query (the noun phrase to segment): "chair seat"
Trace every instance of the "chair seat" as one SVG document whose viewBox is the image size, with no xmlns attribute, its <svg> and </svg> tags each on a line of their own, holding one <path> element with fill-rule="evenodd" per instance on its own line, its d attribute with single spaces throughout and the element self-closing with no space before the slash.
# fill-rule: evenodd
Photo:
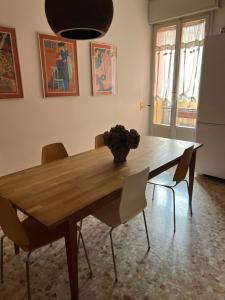
<svg viewBox="0 0 225 300">
<path fill-rule="evenodd" d="M 121 224 L 121 220 L 119 214 L 114 212 L 117 212 L 120 204 L 121 199 L 119 197 L 102 208 L 91 214 L 102 222 L 111 227 L 113 227 L 117 226 Z"/>
<path fill-rule="evenodd" d="M 32 251 L 36 249 L 49 244 L 61 238 L 65 235 L 64 225 L 60 225 L 55 228 L 56 229 L 49 230 L 44 226 L 30 217 L 26 218 L 22 223 L 27 234 L 29 239 L 30 243 L 28 247 L 24 247 L 23 250 L 28 251 Z"/>
<path fill-rule="evenodd" d="M 164 172 L 162 173 L 157 176 L 156 176 L 149 180 L 149 183 L 153 184 L 158 185 L 169 187 L 175 187 L 177 183 L 176 181 L 173 181 L 173 175 L 169 172 Z"/>
</svg>

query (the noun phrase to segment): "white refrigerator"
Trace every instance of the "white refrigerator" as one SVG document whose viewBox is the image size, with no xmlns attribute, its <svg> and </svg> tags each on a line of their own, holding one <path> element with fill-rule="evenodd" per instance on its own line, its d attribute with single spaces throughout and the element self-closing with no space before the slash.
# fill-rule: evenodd
<svg viewBox="0 0 225 300">
<path fill-rule="evenodd" d="M 225 34 L 207 36 L 203 58 L 202 73 L 200 88 L 199 103 L 199 109 L 197 127 L 197 141 L 204 144 L 198 154 L 197 165 L 197 172 L 200 173 L 225 179 Z"/>
</svg>

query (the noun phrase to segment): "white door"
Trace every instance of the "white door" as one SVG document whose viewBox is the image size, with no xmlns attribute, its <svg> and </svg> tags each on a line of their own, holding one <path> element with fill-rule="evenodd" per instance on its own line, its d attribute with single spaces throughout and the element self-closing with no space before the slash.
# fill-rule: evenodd
<svg viewBox="0 0 225 300">
<path fill-rule="evenodd" d="M 196 123 L 197 117 L 199 89 L 204 42 L 207 30 L 208 20 L 208 16 L 191 19 L 184 19 L 169 24 L 156 26 L 154 29 L 154 66 L 152 108 L 152 118 L 151 135 L 194 141 L 196 134 Z"/>
</svg>

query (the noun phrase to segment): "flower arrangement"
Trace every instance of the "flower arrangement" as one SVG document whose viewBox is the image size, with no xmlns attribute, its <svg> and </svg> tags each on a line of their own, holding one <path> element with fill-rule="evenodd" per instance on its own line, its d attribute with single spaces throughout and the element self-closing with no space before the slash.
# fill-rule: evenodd
<svg viewBox="0 0 225 300">
<path fill-rule="evenodd" d="M 104 142 L 110 149 L 114 157 L 114 162 L 122 162 L 126 161 L 126 158 L 130 150 L 130 149 L 134 149 L 138 147 L 140 139 L 140 135 L 138 133 L 135 129 L 131 129 L 129 132 L 124 126 L 120 125 L 116 125 L 115 127 L 111 128 L 111 130 L 104 133 Z"/>
</svg>

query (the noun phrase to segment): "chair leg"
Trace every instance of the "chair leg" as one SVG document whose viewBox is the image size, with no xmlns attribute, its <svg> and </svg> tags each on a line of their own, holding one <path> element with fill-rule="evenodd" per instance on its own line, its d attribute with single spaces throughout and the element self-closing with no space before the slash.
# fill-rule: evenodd
<svg viewBox="0 0 225 300">
<path fill-rule="evenodd" d="M 78 243 L 77 241 L 78 245 L 77 243 L 78 253 L 79 251 L 80 245 L 81 233 L 83 222 L 83 218 L 80 222 L 79 228 L 80 227 L 78 238 Z"/>
<path fill-rule="evenodd" d="M 190 201 L 189 188 L 189 184 L 188 180 L 183 180 L 186 182 L 187 186 L 189 200 L 189 204 L 191 215 L 192 217 L 193 213 L 192 206 L 192 201 Z"/>
<path fill-rule="evenodd" d="M 152 201 L 154 200 L 155 192 L 156 185 L 154 184 L 153 183 L 153 188 Z"/>
<path fill-rule="evenodd" d="M 113 262 L 114 267 L 115 279 L 116 283 L 118 280 L 117 271 L 115 258 L 114 249 L 112 235 L 112 231 L 113 231 L 115 227 L 113 227 L 112 229 L 111 227 L 110 234 L 111 248 L 112 252 Z"/>
<path fill-rule="evenodd" d="M 83 245 L 84 250 L 87 262 L 89 269 L 90 274 L 90 278 L 92 278 L 93 274 L 90 262 L 86 248 L 84 241 L 83 236 L 81 232 L 82 231 L 79 231 L 79 235 L 82 243 Z"/>
<path fill-rule="evenodd" d="M 173 196 L 173 203 L 174 217 L 174 235 L 176 231 L 176 214 L 175 199 L 175 192 L 173 188 L 169 188 L 172 190 Z"/>
<path fill-rule="evenodd" d="M 29 262 L 29 258 L 31 254 L 31 253 L 30 251 L 27 255 L 26 264 L 26 272 L 27 288 L 28 300 L 31 300 L 31 296 L 30 283 L 30 273 Z"/>
<path fill-rule="evenodd" d="M 145 228 L 147 240 L 148 245 L 148 249 L 147 252 L 149 252 L 151 247 L 150 248 L 150 243 L 148 231 L 146 219 L 145 212 L 143 209 L 143 215 Z"/>
<path fill-rule="evenodd" d="M 4 234 L 1 238 L 1 283 L 4 283 L 4 267 L 3 263 L 4 265 L 3 256 L 4 256 L 3 245 L 5 236 Z"/>
</svg>

